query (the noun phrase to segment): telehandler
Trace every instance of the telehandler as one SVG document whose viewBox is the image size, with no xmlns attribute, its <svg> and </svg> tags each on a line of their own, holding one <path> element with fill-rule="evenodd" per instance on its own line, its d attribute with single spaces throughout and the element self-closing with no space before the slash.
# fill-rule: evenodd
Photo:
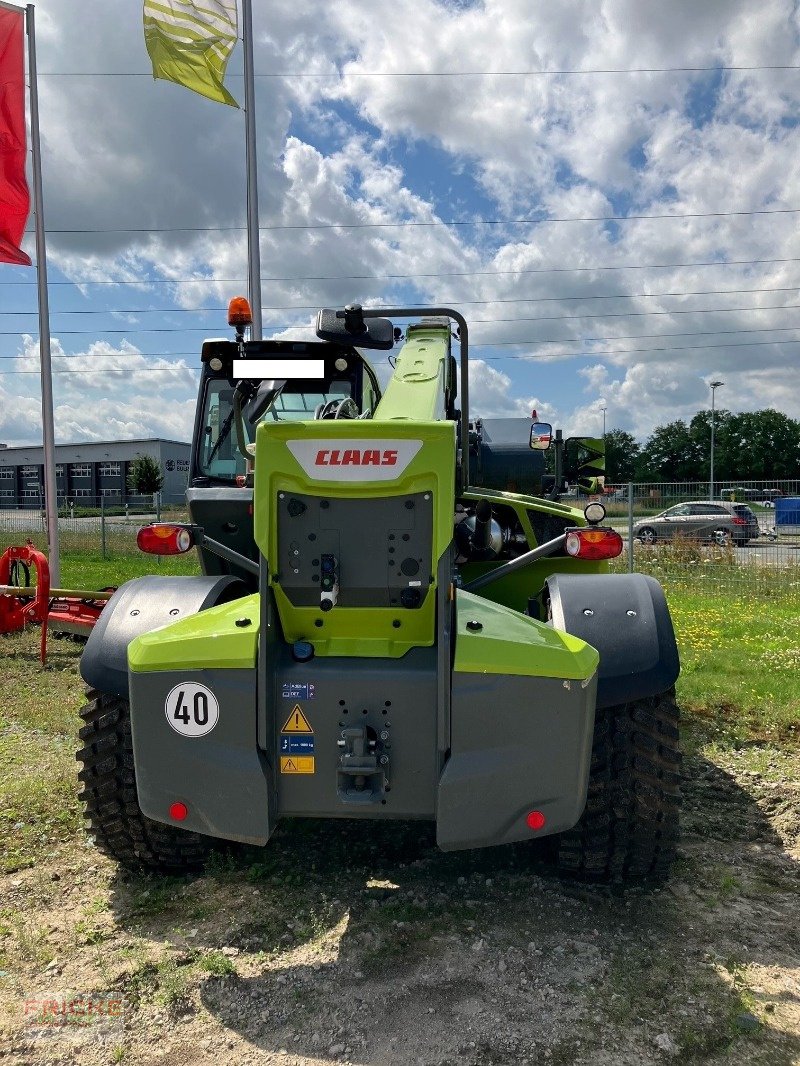
<svg viewBox="0 0 800 1066">
<path fill-rule="evenodd" d="M 570 446 L 544 422 L 471 418 L 469 409 L 468 325 L 450 308 L 324 309 L 316 317 L 316 340 L 245 340 L 250 308 L 237 297 L 228 316 L 236 338 L 205 341 L 187 500 L 191 522 L 145 526 L 137 538 L 143 551 L 169 555 L 198 549 L 202 576 L 138 578 L 119 587 L 89 637 L 80 668 L 90 691 L 80 732 L 81 796 L 97 847 L 122 864 L 176 871 L 197 867 L 219 840 L 265 845 L 282 817 L 433 820 L 439 847 L 449 851 L 531 840 L 561 870 L 587 880 L 663 879 L 674 855 L 678 828 L 680 761 L 674 688 L 680 661 L 662 588 L 647 575 L 607 572 L 623 545 L 598 502 L 577 510 L 547 496 L 545 454 L 557 439 L 555 487 L 587 473 L 570 468 Z M 364 351 L 390 351 L 403 340 L 385 391 Z M 588 447 L 590 473 L 599 473 L 598 450 Z"/>
</svg>

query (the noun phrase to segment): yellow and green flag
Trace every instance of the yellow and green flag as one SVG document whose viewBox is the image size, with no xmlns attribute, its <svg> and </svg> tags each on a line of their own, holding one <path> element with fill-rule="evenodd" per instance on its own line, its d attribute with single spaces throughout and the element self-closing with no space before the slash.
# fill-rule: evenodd
<svg viewBox="0 0 800 1066">
<path fill-rule="evenodd" d="M 144 30 L 146 47 L 152 63 L 154 77 L 178 83 L 206 97 L 236 107 L 240 106 L 223 85 L 228 60 L 236 44 L 238 32 L 237 0 L 144 0 Z"/>
</svg>

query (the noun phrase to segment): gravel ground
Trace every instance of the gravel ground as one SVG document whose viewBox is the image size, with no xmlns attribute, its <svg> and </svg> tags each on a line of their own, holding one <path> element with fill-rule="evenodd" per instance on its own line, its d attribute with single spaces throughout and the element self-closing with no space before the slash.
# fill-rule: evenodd
<svg viewBox="0 0 800 1066">
<path fill-rule="evenodd" d="M 176 1066 L 235 1063 L 481 1066 L 485 1064 L 598 1064 L 721 1063 L 786 1064 L 800 1062 L 800 946 L 798 892 L 800 825 L 800 757 L 761 747 L 685 760 L 684 840 L 672 880 L 662 889 L 611 891 L 558 880 L 538 866 L 530 848 L 509 847 L 456 855 L 437 852 L 429 826 L 416 824 L 286 823 L 266 848 L 217 855 L 203 877 L 160 878 L 121 872 L 84 840 L 51 855 L 46 862 L 0 880 L 0 929 L 3 947 L 1 1061 L 5 1063 Z M 72 1025 L 53 1012 L 71 1002 Z"/>
</svg>

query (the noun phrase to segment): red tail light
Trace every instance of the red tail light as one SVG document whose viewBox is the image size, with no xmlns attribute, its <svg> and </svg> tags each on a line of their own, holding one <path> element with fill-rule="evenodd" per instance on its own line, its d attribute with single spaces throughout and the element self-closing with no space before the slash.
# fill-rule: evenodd
<svg viewBox="0 0 800 1066">
<path fill-rule="evenodd" d="M 587 560 L 595 560 L 615 558 L 621 554 L 623 549 L 623 542 L 619 533 L 611 528 L 591 528 L 572 529 L 567 533 L 565 547 L 567 554 L 575 558 Z"/>
<path fill-rule="evenodd" d="M 746 519 L 739 517 L 734 517 L 731 522 L 736 525 L 746 525 L 747 523 Z"/>
<path fill-rule="evenodd" d="M 137 534 L 137 546 L 142 552 L 158 555 L 173 555 L 182 554 L 190 550 L 194 544 L 194 538 L 191 531 L 184 526 L 162 523 L 141 527 Z"/>
</svg>

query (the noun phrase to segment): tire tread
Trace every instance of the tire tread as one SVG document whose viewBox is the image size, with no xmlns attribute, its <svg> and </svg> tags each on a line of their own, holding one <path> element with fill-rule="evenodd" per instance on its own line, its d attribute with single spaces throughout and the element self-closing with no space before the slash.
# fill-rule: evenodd
<svg viewBox="0 0 800 1066">
<path fill-rule="evenodd" d="M 663 880 L 667 876 L 676 852 L 679 824 L 680 790 L 679 712 L 673 688 L 657 696 L 597 711 L 596 716 L 587 803 L 583 815 L 575 827 L 555 838 L 556 866 L 565 874 L 591 881 Z"/>
<path fill-rule="evenodd" d="M 214 843 L 213 838 L 153 821 L 142 813 L 137 798 L 129 708 L 126 700 L 90 689 L 87 704 L 78 712 L 83 722 L 78 735 L 82 742 L 75 756 L 82 765 L 77 776 L 83 787 L 78 796 L 84 805 L 84 812 L 97 847 L 107 856 L 128 867 L 142 867 L 175 873 L 202 868 Z"/>
</svg>

